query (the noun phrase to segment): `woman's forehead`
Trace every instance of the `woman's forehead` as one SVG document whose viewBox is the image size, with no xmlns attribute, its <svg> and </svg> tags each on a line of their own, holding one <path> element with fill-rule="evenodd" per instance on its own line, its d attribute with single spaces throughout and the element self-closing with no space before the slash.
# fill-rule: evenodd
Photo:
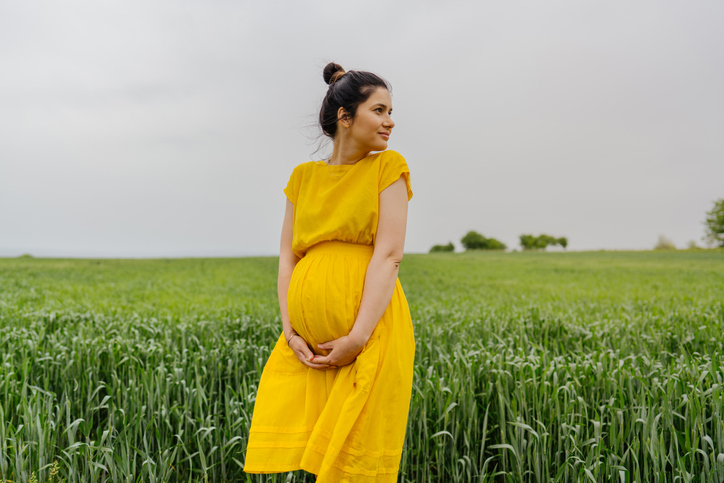
<svg viewBox="0 0 724 483">
<path fill-rule="evenodd" d="M 364 104 L 382 104 L 388 107 L 391 107 L 391 97 L 388 90 L 382 87 L 378 87 L 370 96 Z"/>
</svg>

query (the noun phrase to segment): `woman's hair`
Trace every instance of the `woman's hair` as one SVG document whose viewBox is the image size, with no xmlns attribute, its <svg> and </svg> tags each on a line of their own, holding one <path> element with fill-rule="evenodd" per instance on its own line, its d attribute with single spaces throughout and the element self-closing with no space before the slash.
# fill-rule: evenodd
<svg viewBox="0 0 724 483">
<path fill-rule="evenodd" d="M 379 86 L 391 91 L 391 87 L 388 82 L 371 72 L 350 70 L 346 72 L 339 64 L 330 61 L 323 70 L 323 77 L 329 88 L 322 102 L 319 118 L 319 123 L 324 134 L 333 139 L 337 131 L 338 111 L 340 107 L 345 109 L 350 120 L 355 117 L 358 106 L 366 101 Z"/>
</svg>

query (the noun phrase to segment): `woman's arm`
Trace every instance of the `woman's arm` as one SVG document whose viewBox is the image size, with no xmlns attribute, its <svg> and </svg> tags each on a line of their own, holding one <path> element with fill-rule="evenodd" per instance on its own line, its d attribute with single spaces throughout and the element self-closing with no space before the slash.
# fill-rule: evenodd
<svg viewBox="0 0 724 483">
<path fill-rule="evenodd" d="M 407 220 L 408 198 L 405 180 L 401 177 L 380 193 L 380 212 L 373 256 L 367 268 L 360 308 L 352 330 L 348 335 L 319 345 L 320 349 L 332 349 L 327 356 L 315 356 L 313 362 L 340 366 L 351 363 L 367 342 L 388 306 L 393 294 L 403 254 Z"/>
<path fill-rule="evenodd" d="M 289 199 L 287 199 L 284 219 L 281 236 L 278 279 L 278 297 L 285 340 L 289 342 L 289 346 L 294 352 L 298 359 L 306 366 L 317 369 L 327 369 L 331 366 L 327 364 L 320 364 L 309 362 L 313 355 L 306 342 L 299 336 L 295 336 L 290 342 L 290 337 L 297 332 L 292 328 L 288 313 L 287 298 L 290 282 L 293 271 L 300 259 L 292 252 L 293 228 L 293 218 L 294 206 Z"/>
<path fill-rule="evenodd" d="M 278 278 L 278 297 L 285 339 L 288 340 L 295 332 L 291 326 L 288 313 L 287 296 L 291 278 L 294 269 L 300 258 L 295 255 L 292 250 L 293 226 L 293 214 L 294 206 L 289 199 L 287 199 L 284 219 L 281 236 Z"/>
</svg>

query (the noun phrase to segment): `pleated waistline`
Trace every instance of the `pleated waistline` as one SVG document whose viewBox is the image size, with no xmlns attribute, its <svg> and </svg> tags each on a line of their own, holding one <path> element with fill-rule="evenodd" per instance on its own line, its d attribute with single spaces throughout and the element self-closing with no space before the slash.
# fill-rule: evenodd
<svg viewBox="0 0 724 483">
<path fill-rule="evenodd" d="M 367 258 L 371 257 L 374 251 L 374 245 L 362 244 L 333 240 L 320 242 L 310 247 L 306 252 L 305 256 L 324 254 L 341 254 L 367 257 Z"/>
</svg>

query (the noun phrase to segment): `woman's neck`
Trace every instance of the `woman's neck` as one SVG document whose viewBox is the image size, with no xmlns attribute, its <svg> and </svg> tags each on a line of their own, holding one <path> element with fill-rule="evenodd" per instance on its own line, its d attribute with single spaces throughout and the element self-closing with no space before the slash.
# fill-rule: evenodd
<svg viewBox="0 0 724 483">
<path fill-rule="evenodd" d="M 351 165 L 366 157 L 370 154 L 370 150 L 364 150 L 357 146 L 353 146 L 349 143 L 345 143 L 343 139 L 339 139 L 334 142 L 333 151 L 327 163 L 330 165 Z"/>
</svg>

